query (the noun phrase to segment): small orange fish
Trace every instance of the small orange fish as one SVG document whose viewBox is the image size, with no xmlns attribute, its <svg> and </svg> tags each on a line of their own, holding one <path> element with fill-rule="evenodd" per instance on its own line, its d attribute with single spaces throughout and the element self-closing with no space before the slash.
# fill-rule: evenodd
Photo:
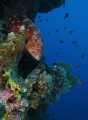
<svg viewBox="0 0 88 120">
<path fill-rule="evenodd" d="M 78 80 L 80 85 L 82 85 L 82 80 L 79 75 Z"/>
<path fill-rule="evenodd" d="M 70 34 L 75 31 L 70 31 L 69 34 Z"/>
</svg>

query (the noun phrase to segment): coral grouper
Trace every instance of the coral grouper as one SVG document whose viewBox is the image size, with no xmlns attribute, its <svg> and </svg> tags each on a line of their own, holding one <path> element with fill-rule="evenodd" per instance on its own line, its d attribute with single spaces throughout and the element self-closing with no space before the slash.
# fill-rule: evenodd
<svg viewBox="0 0 88 120">
<path fill-rule="evenodd" d="M 3 19 L 6 21 L 9 21 L 10 23 L 10 27 L 9 25 L 6 29 L 10 32 L 18 33 L 18 29 L 19 31 L 20 26 L 24 26 L 26 28 L 28 40 L 27 41 L 26 48 L 31 55 L 37 60 L 39 61 L 41 59 L 43 50 L 43 44 L 42 37 L 41 37 L 39 29 L 38 29 L 32 21 L 23 14 L 21 12 L 15 11 L 10 11 L 8 7 L 7 9 L 7 6 L 4 5 L 5 8 L 8 12 L 7 16 Z"/>
</svg>

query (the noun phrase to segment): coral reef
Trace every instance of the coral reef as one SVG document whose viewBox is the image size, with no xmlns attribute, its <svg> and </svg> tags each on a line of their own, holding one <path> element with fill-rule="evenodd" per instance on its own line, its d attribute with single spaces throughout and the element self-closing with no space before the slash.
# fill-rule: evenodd
<svg viewBox="0 0 88 120">
<path fill-rule="evenodd" d="M 27 40 L 27 32 L 25 28 L 25 26 L 21 25 L 18 30 L 18 33 L 11 32 L 7 34 L 6 39 L 2 41 L 1 40 L 0 47 L 0 112 L 0 119 L 7 120 L 17 120 L 22 119 L 20 120 L 28 119 L 33 120 L 37 119 L 44 120 L 48 120 L 50 115 L 46 115 L 46 110 L 48 106 L 53 104 L 54 103 L 59 100 L 59 97 L 61 93 L 69 92 L 74 89 L 77 85 L 76 79 L 74 75 L 70 75 L 70 71 L 72 70 L 72 66 L 67 63 L 61 61 L 57 62 L 52 66 L 48 66 L 44 61 L 44 57 L 43 57 L 39 60 L 37 60 L 32 57 L 31 56 L 30 52 L 28 52 L 26 48 Z M 5 31 L 2 33 L 6 35 Z M 23 71 L 27 71 L 26 73 Z"/>
<path fill-rule="evenodd" d="M 77 85 L 76 77 L 74 75 L 70 74 L 71 69 L 72 71 L 72 66 L 65 62 L 60 61 L 53 64 L 55 65 L 51 66 L 48 66 L 44 61 L 44 56 L 42 56 L 43 52 L 43 43 L 41 35 L 39 30 L 24 14 L 20 14 L 20 12 L 13 12 L 9 11 L 7 17 L 4 18 L 4 21 L 0 21 L 0 119 L 5 120 L 36 120 L 34 119 L 43 120 L 48 120 L 50 115 L 46 115 L 46 110 L 48 106 L 53 104 L 54 103 L 59 100 L 60 93 L 64 93 L 72 91 Z M 43 4 L 49 4 L 48 1 L 52 3 L 53 3 L 53 0 L 49 1 L 50 0 L 46 0 L 46 2 L 42 1 L 42 5 Z M 60 0 L 59 3 L 54 4 L 54 9 L 57 5 L 59 6 L 62 4 Z M 7 0 L 6 3 L 10 2 Z M 22 5 L 24 1 L 22 0 Z M 34 3 L 37 2 L 37 1 L 34 1 Z M 41 1 L 42 0 L 39 0 L 40 3 Z M 8 9 L 5 5 L 6 9 Z M 64 0 L 61 1 L 64 2 Z M 52 9 L 47 10 L 48 11 Z M 27 0 L 25 1 L 28 2 Z"/>
</svg>

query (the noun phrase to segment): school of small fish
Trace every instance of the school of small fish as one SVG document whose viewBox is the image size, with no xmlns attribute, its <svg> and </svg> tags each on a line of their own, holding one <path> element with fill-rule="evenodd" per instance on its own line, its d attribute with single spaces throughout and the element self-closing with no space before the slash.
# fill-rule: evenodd
<svg viewBox="0 0 88 120">
<path fill-rule="evenodd" d="M 76 43 L 78 42 L 74 40 L 73 42 L 72 40 L 72 44 L 77 47 L 78 47 L 80 46 Z M 80 86 L 82 84 L 82 80 L 79 75 L 78 79 Z M 69 15 L 69 13 L 66 13 L 64 17 L 65 20 Z M 74 31 L 72 29 L 70 32 L 69 30 L 69 35 L 73 33 Z M 82 64 L 80 63 L 78 64 L 77 64 L 75 68 L 77 68 Z M 54 55 L 59 55 L 61 53 L 58 52 Z M 84 58 L 84 54 L 82 54 L 81 58 L 83 59 Z M 60 43 L 64 43 L 64 41 L 62 40 L 60 40 Z M 67 29 L 65 25 L 64 27 L 65 31 Z M 46 22 L 48 22 L 48 19 L 46 17 Z M 50 33 L 49 31 L 47 35 L 51 34 Z M 63 7 L 65 7 L 65 4 L 63 4 Z M 42 20 L 43 19 L 40 19 L 40 23 Z M 57 33 L 59 30 L 56 30 Z M 41 18 L 41 16 L 38 17 Z M 59 49 L 62 50 L 62 48 Z"/>
</svg>

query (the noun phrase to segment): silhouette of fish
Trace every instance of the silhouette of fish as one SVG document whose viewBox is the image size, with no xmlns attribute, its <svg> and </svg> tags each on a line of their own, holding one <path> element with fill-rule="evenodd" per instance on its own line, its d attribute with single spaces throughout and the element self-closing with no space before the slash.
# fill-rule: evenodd
<svg viewBox="0 0 88 120">
<path fill-rule="evenodd" d="M 56 53 L 56 55 L 60 54 L 58 53 L 60 52 Z"/>
<path fill-rule="evenodd" d="M 51 32 L 48 32 L 48 36 L 50 33 Z"/>
<path fill-rule="evenodd" d="M 64 19 L 68 17 L 68 13 L 66 13 L 64 17 Z"/>
<path fill-rule="evenodd" d="M 60 40 L 60 43 L 63 43 L 63 40 Z"/>
<path fill-rule="evenodd" d="M 58 30 L 55 31 L 58 32 Z"/>
<path fill-rule="evenodd" d="M 64 25 L 64 29 L 66 30 L 67 29 Z"/>
<path fill-rule="evenodd" d="M 80 62 L 78 65 L 77 63 L 77 66 L 75 68 L 79 67 L 81 64 Z"/>
<path fill-rule="evenodd" d="M 75 31 L 70 31 L 69 34 L 70 34 Z"/>
<path fill-rule="evenodd" d="M 38 17 L 41 18 L 41 16 Z"/>
<path fill-rule="evenodd" d="M 48 22 L 48 19 L 45 20 Z"/>
<path fill-rule="evenodd" d="M 39 21 L 41 22 L 43 20 L 40 19 Z"/>
<path fill-rule="evenodd" d="M 81 58 L 84 58 L 84 54 L 82 54 Z"/>
<path fill-rule="evenodd" d="M 72 44 L 76 46 L 77 47 L 79 47 L 79 45 L 77 45 L 77 41 L 72 41 Z"/>
</svg>

